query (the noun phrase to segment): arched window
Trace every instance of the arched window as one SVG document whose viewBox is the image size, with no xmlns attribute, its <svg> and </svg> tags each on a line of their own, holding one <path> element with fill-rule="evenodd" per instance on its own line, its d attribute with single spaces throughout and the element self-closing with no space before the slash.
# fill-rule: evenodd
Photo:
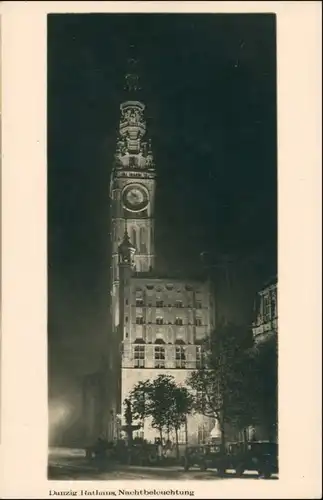
<svg viewBox="0 0 323 500">
<path fill-rule="evenodd" d="M 152 329 L 153 328 L 149 327 L 147 329 L 147 341 L 148 343 L 152 343 L 153 337 L 152 333 Z"/>
<path fill-rule="evenodd" d="M 201 345 L 197 346 L 196 347 L 196 369 L 200 369 L 204 366 L 203 362 L 203 358 L 202 347 Z"/>
<path fill-rule="evenodd" d="M 141 227 L 140 230 L 140 251 L 141 253 L 145 253 L 147 252 L 146 237 L 146 229 L 143 227 Z"/>
<path fill-rule="evenodd" d="M 136 229 L 134 228 L 132 228 L 131 235 L 132 244 L 133 244 L 136 249 L 137 247 L 137 238 Z"/>
</svg>

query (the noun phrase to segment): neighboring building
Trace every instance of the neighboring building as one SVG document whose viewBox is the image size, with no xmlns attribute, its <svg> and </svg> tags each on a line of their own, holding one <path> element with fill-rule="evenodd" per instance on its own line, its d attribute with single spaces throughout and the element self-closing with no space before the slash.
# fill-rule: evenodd
<svg viewBox="0 0 323 500">
<path fill-rule="evenodd" d="M 277 275 L 265 283 L 258 293 L 257 299 L 255 305 L 255 320 L 252 326 L 254 341 L 253 351 L 257 356 L 266 353 L 267 360 L 266 365 L 268 369 L 268 376 L 264 388 L 266 396 L 265 403 L 264 415 L 270 415 L 269 419 L 265 418 L 261 424 L 257 425 L 249 430 L 251 435 L 255 436 L 256 439 L 268 439 L 278 442 L 278 427 L 277 423 L 278 415 L 273 416 L 273 412 L 277 411 L 277 392 L 275 397 L 275 390 L 278 391 L 277 382 L 278 373 L 277 372 L 277 361 L 276 364 L 272 356 L 278 356 L 278 325 L 277 292 L 278 288 L 277 279 Z M 268 365 L 268 355 L 270 360 Z M 273 403 L 276 398 L 276 404 Z"/>
<path fill-rule="evenodd" d="M 110 362 L 113 375 L 108 384 L 113 384 L 115 397 L 110 406 L 110 411 L 123 415 L 123 401 L 137 382 L 157 377 L 160 373 L 173 375 L 179 384 L 185 383 L 190 371 L 198 367 L 201 360 L 201 341 L 214 326 L 214 309 L 208 283 L 202 280 L 185 277 L 160 275 L 155 268 L 154 219 L 154 207 L 156 183 L 156 172 L 150 141 L 145 141 L 146 127 L 144 116 L 145 105 L 136 98 L 138 82 L 136 74 L 128 74 L 127 81 L 128 99 L 120 105 L 121 115 L 114 167 L 111 176 L 110 194 L 111 200 L 111 239 L 112 247 L 111 278 L 112 354 Z M 205 417 L 190 417 L 187 426 L 188 439 L 192 442 L 200 440 L 215 424 Z M 152 441 L 158 432 L 150 427 L 149 422 L 145 422 L 144 438 Z M 184 440 L 185 429 L 180 432 L 180 440 Z"/>
<path fill-rule="evenodd" d="M 277 299 L 277 276 L 276 276 L 267 282 L 259 292 L 255 304 L 255 319 L 252 325 L 253 337 L 256 344 L 264 341 L 273 335 L 277 335 L 278 322 Z"/>
</svg>

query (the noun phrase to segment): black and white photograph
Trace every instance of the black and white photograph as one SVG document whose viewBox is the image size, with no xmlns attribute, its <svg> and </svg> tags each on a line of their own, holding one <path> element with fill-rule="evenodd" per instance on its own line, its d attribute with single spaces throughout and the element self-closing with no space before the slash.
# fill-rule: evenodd
<svg viewBox="0 0 323 500">
<path fill-rule="evenodd" d="M 71 14 L 48 14 L 47 19 L 47 190 L 48 300 L 48 478 L 58 480 L 187 480 L 278 479 L 278 416 L 277 125 L 276 15 L 268 14 Z"/>
<path fill-rule="evenodd" d="M 0 273 L 0 498 L 120 497 L 125 498 L 322 498 L 321 285 L 321 49 L 321 2 L 162 2 L 110 2 L 7 1 L 0 3 L 0 184 L 1 188 Z"/>
</svg>

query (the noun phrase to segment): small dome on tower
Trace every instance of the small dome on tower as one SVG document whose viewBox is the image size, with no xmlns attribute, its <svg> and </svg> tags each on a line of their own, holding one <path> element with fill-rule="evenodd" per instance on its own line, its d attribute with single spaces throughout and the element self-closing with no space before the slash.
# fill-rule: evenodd
<svg viewBox="0 0 323 500">
<path fill-rule="evenodd" d="M 133 256 L 136 250 L 135 246 L 131 243 L 128 233 L 126 228 L 124 235 L 123 240 L 119 246 L 118 248 L 119 252 L 119 254 L 120 262 L 127 263 L 131 264 Z"/>
</svg>

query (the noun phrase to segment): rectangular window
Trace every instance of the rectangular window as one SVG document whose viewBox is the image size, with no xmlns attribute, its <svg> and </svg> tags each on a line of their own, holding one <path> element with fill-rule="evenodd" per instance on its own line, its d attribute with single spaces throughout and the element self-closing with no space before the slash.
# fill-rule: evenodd
<svg viewBox="0 0 323 500">
<path fill-rule="evenodd" d="M 175 305 L 176 308 L 182 308 L 183 306 L 183 304 L 181 300 L 176 300 Z"/>
<path fill-rule="evenodd" d="M 202 304 L 201 301 L 196 301 L 196 309 L 201 309 L 202 308 Z"/>
<path fill-rule="evenodd" d="M 175 325 L 183 325 L 183 319 L 179 317 L 176 317 L 175 321 Z"/>
<path fill-rule="evenodd" d="M 157 300 L 156 303 L 156 307 L 161 308 L 165 305 L 164 304 L 163 300 Z"/>
<path fill-rule="evenodd" d="M 142 316 L 137 316 L 136 319 L 136 324 L 144 324 L 144 320 Z"/>
<path fill-rule="evenodd" d="M 135 346 L 134 349 L 134 367 L 137 368 L 143 368 L 145 365 L 145 346 L 139 345 L 141 346 Z"/>
<path fill-rule="evenodd" d="M 176 347 L 176 353 L 175 364 L 176 368 L 185 368 L 186 364 L 186 358 L 185 351 L 183 347 Z"/>
<path fill-rule="evenodd" d="M 195 321 L 195 325 L 197 326 L 201 326 L 202 324 L 202 319 L 200 318 L 196 318 Z"/>
<path fill-rule="evenodd" d="M 155 368 L 165 368 L 165 348 L 160 346 L 155 346 L 154 359 L 154 364 Z"/>
<path fill-rule="evenodd" d="M 136 298 L 136 307 L 142 307 L 144 304 L 144 302 L 142 298 Z"/>
<path fill-rule="evenodd" d="M 163 323 L 163 318 L 161 317 L 157 317 L 156 320 L 156 324 L 158 325 L 162 325 Z"/>
</svg>

